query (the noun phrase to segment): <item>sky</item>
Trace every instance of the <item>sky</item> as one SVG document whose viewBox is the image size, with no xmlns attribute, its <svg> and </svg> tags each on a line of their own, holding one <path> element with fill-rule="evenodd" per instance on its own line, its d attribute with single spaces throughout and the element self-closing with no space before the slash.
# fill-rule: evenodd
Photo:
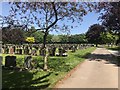
<svg viewBox="0 0 120 90">
<path fill-rule="evenodd" d="M 77 22 L 73 24 L 74 23 L 70 23 L 68 24 L 76 25 L 78 26 L 70 30 L 70 34 L 77 34 L 86 33 L 89 28 L 91 25 L 100 23 L 100 21 L 98 21 L 99 13 L 92 12 L 90 13 L 89 13 L 85 16 L 83 17 L 83 21 L 82 21 L 80 26 Z M 5 3 L 0 2 L 0 15 L 4 15 L 2 16 L 7 15 L 9 14 L 9 11 L 10 7 L 8 3 L 4 2 Z M 59 32 L 58 32 L 53 31 L 49 33 L 53 34 L 65 34 L 63 32 Z"/>
</svg>

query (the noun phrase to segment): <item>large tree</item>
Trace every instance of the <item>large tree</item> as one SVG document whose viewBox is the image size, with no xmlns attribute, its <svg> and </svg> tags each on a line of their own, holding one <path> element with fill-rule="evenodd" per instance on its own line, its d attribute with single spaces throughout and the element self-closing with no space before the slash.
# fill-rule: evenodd
<svg viewBox="0 0 120 90">
<path fill-rule="evenodd" d="M 21 44 L 25 42 L 25 36 L 23 30 L 22 30 L 19 28 L 18 27 L 16 28 L 9 29 L 8 27 L 4 27 L 3 29 L 2 27 L 2 40 L 4 44 Z"/>
<path fill-rule="evenodd" d="M 111 31 L 118 35 L 119 37 L 119 42 L 120 40 L 120 1 L 118 2 L 108 2 L 104 3 L 106 2 L 102 3 L 104 2 L 98 3 L 97 9 L 96 10 L 101 13 L 100 19 L 101 19 L 103 25 L 107 27 L 109 31 Z"/>
<path fill-rule="evenodd" d="M 6 21 L 10 23 L 8 24 L 18 24 L 23 25 L 26 29 L 27 31 L 27 27 L 34 24 L 36 26 L 40 28 L 37 30 L 42 30 L 44 34 L 43 39 L 43 48 L 46 52 L 46 45 L 47 37 L 49 32 L 55 30 L 60 30 L 67 31 L 69 29 L 65 22 L 62 23 L 57 21 L 64 21 L 75 22 L 73 21 L 81 22 L 83 16 L 87 14 L 89 10 L 91 12 L 94 6 L 92 3 L 80 2 L 75 3 L 71 2 L 14 2 L 9 4 L 11 4 L 10 16 L 9 16 Z M 44 70 L 47 70 L 47 54 L 45 54 L 44 59 Z"/>
<path fill-rule="evenodd" d="M 86 37 L 89 43 L 93 43 L 97 45 L 96 46 L 102 42 L 102 39 L 100 38 L 100 34 L 105 31 L 105 29 L 102 25 L 96 24 L 95 24 L 91 26 L 90 25 L 89 29 L 86 34 Z"/>
</svg>

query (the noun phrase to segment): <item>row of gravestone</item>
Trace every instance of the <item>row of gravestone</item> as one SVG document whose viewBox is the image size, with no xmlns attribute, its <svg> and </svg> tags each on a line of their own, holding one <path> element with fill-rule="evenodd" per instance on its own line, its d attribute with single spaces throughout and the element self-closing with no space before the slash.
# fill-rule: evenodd
<svg viewBox="0 0 120 90">
<path fill-rule="evenodd" d="M 22 46 L 24 45 L 18 46 L 14 46 L 10 45 L 12 46 L 6 46 L 8 45 L 4 46 L 6 45 L 2 46 L 2 53 L 5 54 L 18 54 L 23 55 L 21 54 L 30 55 L 41 55 L 41 56 L 45 55 L 45 50 L 41 48 L 43 47 L 39 45 L 33 46 L 26 46 L 28 45 L 24 46 L 26 45 Z M 55 56 L 55 55 L 59 56 L 63 56 L 66 55 L 64 56 L 68 55 L 66 54 L 68 50 L 72 50 L 70 51 L 74 52 L 78 49 L 83 49 L 88 47 L 92 45 L 60 45 L 62 46 L 58 45 L 60 46 L 52 45 L 48 45 L 50 46 L 46 46 L 48 47 L 48 51 L 50 56 Z M 55 52 L 58 51 L 58 53 Z"/>
<path fill-rule="evenodd" d="M 67 47 L 64 46 L 63 48 L 62 46 L 58 48 L 59 51 L 60 52 L 55 55 L 57 56 L 67 56 L 66 52 L 67 52 L 68 49 L 72 51 L 73 52 L 74 52 L 78 49 L 77 46 L 73 46 Z M 5 59 L 5 67 L 16 67 L 16 56 L 6 56 Z M 26 56 L 24 60 L 24 67 L 28 69 L 32 69 L 31 60 L 32 62 L 32 56 Z M 48 49 L 50 56 L 54 56 L 55 54 L 56 48 L 55 46 L 49 46 L 49 49 Z M 91 46 L 87 46 L 83 48 L 82 46 L 80 49 L 83 49 Z M 2 60 L 0 56 L 1 62 Z M 42 50 L 41 49 L 41 51 L 42 51 Z M 2 62 L 1 63 L 2 65 Z"/>
</svg>

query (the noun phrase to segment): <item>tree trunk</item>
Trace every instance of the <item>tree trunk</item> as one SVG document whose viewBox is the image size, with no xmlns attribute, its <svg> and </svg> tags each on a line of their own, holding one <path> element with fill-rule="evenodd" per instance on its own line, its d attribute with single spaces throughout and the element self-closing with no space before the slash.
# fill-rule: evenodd
<svg viewBox="0 0 120 90">
<path fill-rule="evenodd" d="M 47 63 L 48 57 L 46 45 L 47 36 L 48 34 L 47 33 L 47 29 L 44 35 L 43 48 L 44 52 L 45 52 L 43 56 L 44 62 L 44 66 L 43 68 L 46 72 L 48 70 L 48 66 Z"/>
<path fill-rule="evenodd" d="M 47 71 L 48 69 L 47 61 L 48 59 L 48 54 L 45 54 L 44 59 L 44 71 Z"/>
</svg>

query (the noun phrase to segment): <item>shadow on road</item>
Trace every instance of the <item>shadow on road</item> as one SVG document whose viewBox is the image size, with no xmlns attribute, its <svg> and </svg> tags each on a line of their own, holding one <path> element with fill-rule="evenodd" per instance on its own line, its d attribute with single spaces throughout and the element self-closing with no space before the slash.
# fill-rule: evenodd
<svg viewBox="0 0 120 90">
<path fill-rule="evenodd" d="M 98 54 L 92 53 L 94 54 L 89 54 L 86 58 L 86 56 L 82 58 L 85 58 L 91 61 L 98 61 L 99 62 L 103 60 L 108 61 L 104 64 L 115 64 L 116 66 L 120 66 L 120 63 L 119 63 L 117 58 L 114 57 L 110 54 Z"/>
</svg>

